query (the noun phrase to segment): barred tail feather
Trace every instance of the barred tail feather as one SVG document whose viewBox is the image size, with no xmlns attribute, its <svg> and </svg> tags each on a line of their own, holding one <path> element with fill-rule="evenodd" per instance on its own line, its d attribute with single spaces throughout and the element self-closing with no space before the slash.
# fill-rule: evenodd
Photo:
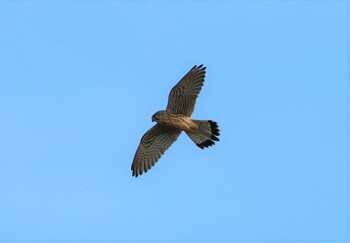
<svg viewBox="0 0 350 243">
<path fill-rule="evenodd" d="M 219 141 L 219 139 L 220 138 L 216 137 L 220 135 L 220 130 L 219 130 L 217 122 L 210 120 L 191 120 L 196 124 L 197 124 L 199 128 L 197 131 L 191 132 L 186 132 L 187 134 L 190 138 L 196 145 L 202 149 L 211 146 L 215 144 L 215 141 Z"/>
</svg>

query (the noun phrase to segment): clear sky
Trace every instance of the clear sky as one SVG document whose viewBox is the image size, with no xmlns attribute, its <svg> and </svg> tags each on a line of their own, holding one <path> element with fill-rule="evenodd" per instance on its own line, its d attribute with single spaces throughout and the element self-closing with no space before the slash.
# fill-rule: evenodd
<svg viewBox="0 0 350 243">
<path fill-rule="evenodd" d="M 188 242 L 199 241 L 274 242 L 339 242 L 348 240 L 347 145 L 347 34 L 347 1 L 64 1 L 1 1 L 0 9 L 0 240 L 10 240 L 83 242 L 87 240 L 106 241 L 160 242 L 169 240 Z M 206 80 L 193 115 L 196 119 L 212 119 L 218 121 L 221 131 L 220 142 L 209 149 L 200 150 L 184 133 L 149 172 L 137 178 L 132 177 L 130 167 L 135 151 L 144 132 L 152 126 L 151 117 L 154 112 L 165 108 L 169 91 L 190 68 L 203 63 L 207 68 Z"/>
</svg>

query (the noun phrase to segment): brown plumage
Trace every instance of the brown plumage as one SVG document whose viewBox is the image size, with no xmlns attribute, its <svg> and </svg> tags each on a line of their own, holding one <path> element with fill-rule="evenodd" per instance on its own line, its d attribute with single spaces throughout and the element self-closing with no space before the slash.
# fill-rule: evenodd
<svg viewBox="0 0 350 243">
<path fill-rule="evenodd" d="M 192 68 L 171 90 L 168 99 L 168 104 L 165 110 L 158 111 L 152 116 L 152 120 L 158 123 L 147 131 L 141 139 L 140 143 L 137 150 L 131 167 L 132 175 L 136 177 L 148 171 L 160 158 L 169 147 L 175 142 L 182 131 L 185 131 L 186 133 L 196 145 L 202 149 L 214 145 L 219 139 L 220 131 L 216 122 L 211 120 L 193 120 L 190 117 L 194 110 L 195 104 L 204 82 L 206 68 L 201 65 Z"/>
</svg>

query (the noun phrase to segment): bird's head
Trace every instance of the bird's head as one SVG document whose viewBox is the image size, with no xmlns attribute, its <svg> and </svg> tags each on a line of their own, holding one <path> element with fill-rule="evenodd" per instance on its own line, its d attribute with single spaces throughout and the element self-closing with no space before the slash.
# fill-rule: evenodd
<svg viewBox="0 0 350 243">
<path fill-rule="evenodd" d="M 164 112 L 165 111 L 159 111 L 155 113 L 152 117 L 152 122 L 158 122 L 162 119 Z"/>
</svg>

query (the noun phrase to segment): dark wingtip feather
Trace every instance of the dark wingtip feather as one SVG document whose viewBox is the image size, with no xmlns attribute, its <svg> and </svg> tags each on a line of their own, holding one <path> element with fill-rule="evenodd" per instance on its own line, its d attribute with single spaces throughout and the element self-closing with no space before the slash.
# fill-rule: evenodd
<svg viewBox="0 0 350 243">
<path fill-rule="evenodd" d="M 211 139 L 216 141 L 220 141 L 220 139 L 214 135 L 213 136 L 212 134 Z"/>
<path fill-rule="evenodd" d="M 198 67 L 197 65 L 193 66 L 193 68 L 189 71 L 191 71 L 195 69 L 202 70 L 206 70 L 206 67 L 203 66 L 203 64 L 200 64 Z"/>
<path fill-rule="evenodd" d="M 132 168 L 134 167 L 131 168 L 132 172 L 132 176 L 136 177 L 134 178 L 138 177 L 138 176 L 143 174 L 143 171 L 138 168 Z M 147 172 L 146 170 L 145 173 Z"/>
<path fill-rule="evenodd" d="M 217 122 L 211 120 L 207 121 L 210 123 L 211 128 L 211 132 L 214 136 L 215 137 L 215 136 L 219 136 L 220 134 L 220 130 L 219 130 Z M 220 140 L 215 140 L 218 141 Z M 218 139 L 217 137 L 216 138 Z"/>
<path fill-rule="evenodd" d="M 139 174 L 137 171 L 133 170 L 132 171 L 132 176 L 137 177 L 142 173 Z"/>
<path fill-rule="evenodd" d="M 211 140 L 208 140 L 204 141 L 204 142 L 200 144 L 195 144 L 202 149 L 209 147 L 215 144 L 216 143 Z"/>
</svg>

